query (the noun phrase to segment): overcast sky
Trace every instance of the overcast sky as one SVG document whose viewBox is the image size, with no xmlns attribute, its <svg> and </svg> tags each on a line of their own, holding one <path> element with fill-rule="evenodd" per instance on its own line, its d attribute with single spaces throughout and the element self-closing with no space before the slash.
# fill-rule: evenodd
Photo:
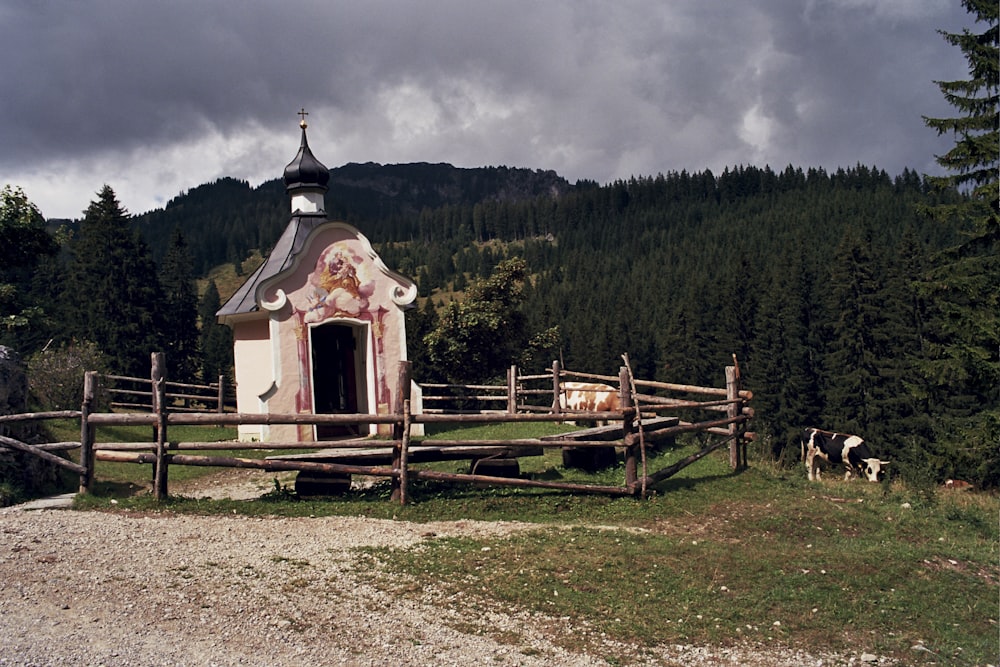
<svg viewBox="0 0 1000 667">
<path fill-rule="evenodd" d="M 109 184 L 132 214 L 160 207 L 182 191 L 227 175 L 258 184 L 279 176 L 298 150 L 298 109 L 308 110 L 310 146 L 329 168 L 349 162 L 446 162 L 465 167 L 501 165 L 554 170 L 571 181 L 587 177 L 604 184 L 617 178 L 739 165 L 821 167 L 877 166 L 896 176 L 904 167 L 937 174 L 933 159 L 953 143 L 925 127 L 920 117 L 953 115 L 933 81 L 967 78 L 967 66 L 960 52 L 935 32 L 973 26 L 958 0 L 375 0 L 258 1 L 0 0 L 0 184 L 20 185 L 46 217 L 80 217 L 103 184 Z"/>
</svg>

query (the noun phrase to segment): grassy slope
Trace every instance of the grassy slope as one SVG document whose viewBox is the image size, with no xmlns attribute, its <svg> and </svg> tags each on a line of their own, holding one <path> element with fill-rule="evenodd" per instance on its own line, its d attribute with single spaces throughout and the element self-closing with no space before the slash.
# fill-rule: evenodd
<svg viewBox="0 0 1000 667">
<path fill-rule="evenodd" d="M 276 493 L 257 501 L 215 501 L 173 498 L 165 509 L 181 512 L 315 516 L 342 514 L 420 521 L 447 519 L 519 520 L 539 523 L 539 529 L 491 539 L 429 539 L 419 550 L 371 550 L 363 559 L 380 561 L 384 587 L 399 591 L 401 575 L 415 592 L 431 582 L 449 592 L 463 591 L 464 604 L 514 606 L 573 620 L 579 629 L 573 642 L 596 642 L 602 636 L 648 645 L 675 642 L 716 643 L 759 641 L 815 650 L 868 651 L 895 656 L 910 664 L 936 660 L 939 664 L 974 665 L 997 661 L 999 503 L 996 497 L 833 480 L 809 484 L 803 470 L 782 470 L 761 463 L 738 475 L 729 473 L 725 456 L 711 455 L 658 486 L 654 497 L 646 501 L 499 488 L 414 484 L 408 507 L 388 503 L 387 481 L 340 499 L 297 501 L 288 493 Z M 549 478 L 588 480 L 582 473 L 562 469 L 557 451 L 522 461 L 522 473 Z M 105 469 L 120 483 L 86 505 L 104 507 L 127 474 L 146 482 L 148 466 Z M 673 462 L 694 450 L 693 444 L 657 456 L 651 469 Z M 155 504 L 146 496 L 119 499 L 118 508 L 152 509 Z M 621 483 L 621 469 L 588 479 L 600 483 Z M 467 463 L 437 463 L 437 469 L 465 471 Z M 912 651 L 920 643 L 934 652 Z M 482 437 L 502 437 L 488 430 Z"/>
<path fill-rule="evenodd" d="M 457 590 L 478 591 L 487 598 L 573 619 L 593 633 L 647 644 L 678 641 L 727 642 L 745 639 L 783 642 L 800 647 L 869 650 L 913 659 L 910 647 L 923 642 L 951 664 L 984 664 L 997 656 L 997 501 L 966 496 L 933 497 L 859 484 L 829 483 L 811 485 L 777 471 L 753 470 L 728 478 L 718 460 L 702 465 L 719 471 L 702 482 L 693 476 L 662 487 L 660 496 L 648 502 L 594 498 L 546 498 L 544 518 L 573 528 L 568 530 L 548 528 L 499 540 L 434 540 L 419 552 L 378 552 L 390 570 Z M 519 512 L 489 510 L 485 516 L 516 518 L 530 509 L 522 505 Z M 636 531 L 605 531 L 594 524 L 634 527 Z"/>
</svg>

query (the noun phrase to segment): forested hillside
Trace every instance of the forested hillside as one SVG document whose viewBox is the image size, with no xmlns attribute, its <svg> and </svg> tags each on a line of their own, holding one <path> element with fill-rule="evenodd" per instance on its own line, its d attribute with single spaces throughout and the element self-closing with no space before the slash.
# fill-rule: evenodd
<svg viewBox="0 0 1000 667">
<path fill-rule="evenodd" d="M 533 197 L 541 194 L 556 195 L 566 192 L 571 186 L 554 172 L 500 167 L 461 169 L 449 165 L 424 163 L 393 165 L 367 163 L 346 165 L 332 170 L 326 202 L 330 218 L 362 226 L 371 238 L 395 239 L 407 233 L 421 211 L 449 205 L 471 207 L 480 201 L 506 201 Z M 170 201 L 164 208 L 137 216 L 135 225 L 151 245 L 155 259 L 160 262 L 173 229 L 177 228 L 190 243 L 195 272 L 202 275 L 217 264 L 243 261 L 253 249 L 267 251 L 282 233 L 289 216 L 288 199 L 281 179 L 269 181 L 255 188 L 243 181 L 226 178 L 194 188 Z"/>
<path fill-rule="evenodd" d="M 1000 216 L 998 191 L 1000 10 L 995 1 L 961 0 L 977 27 L 941 36 L 961 51 L 969 66 L 967 79 L 935 82 L 954 113 L 923 120 L 932 131 L 955 138 L 951 149 L 935 159 L 945 173 L 926 178 L 906 169 L 896 176 L 863 164 L 830 172 L 815 168 L 736 166 L 717 173 L 677 171 L 600 185 L 586 180 L 572 185 L 552 171 L 492 167 L 461 169 L 445 164 L 349 164 L 331 171 L 327 217 L 352 223 L 373 241 L 387 265 L 417 280 L 423 300 L 408 315 L 409 354 L 420 381 L 490 379 L 509 361 L 537 371 L 558 356 L 569 369 L 614 374 L 626 352 L 638 376 L 684 383 L 722 385 L 724 366 L 738 359 L 746 388 L 753 390 L 759 451 L 789 460 L 797 458 L 796 433 L 807 425 L 861 435 L 910 482 L 932 484 L 954 476 L 991 489 L 1000 486 Z M 257 186 L 223 178 L 180 194 L 163 209 L 130 217 L 106 185 L 78 221 L 47 221 L 19 188 L 4 187 L 0 202 L 0 342 L 27 359 L 32 378 L 56 368 L 50 389 L 76 385 L 84 367 L 138 375 L 147 373 L 150 350 L 166 350 L 172 379 L 214 379 L 232 368 L 230 331 L 212 317 L 251 263 L 271 248 L 289 220 L 289 200 L 280 179 Z"/>
<path fill-rule="evenodd" d="M 374 241 L 387 264 L 416 279 L 429 304 L 411 313 L 411 353 L 428 381 L 437 379 L 433 365 L 423 363 L 422 337 L 435 325 L 435 313 L 474 279 L 487 276 L 499 260 L 516 255 L 525 258 L 530 276 L 523 308 L 532 331 L 559 327 L 559 348 L 552 351 L 568 368 L 613 374 L 627 351 L 638 376 L 662 380 L 721 385 L 724 366 L 737 355 L 747 387 L 754 391 L 762 446 L 779 456 L 796 457 L 795 433 L 807 424 L 863 434 L 881 454 L 910 470 L 983 478 L 980 444 L 960 457 L 934 450 L 943 416 L 953 424 L 974 414 L 983 401 L 997 401 L 958 378 L 937 377 L 930 371 L 939 306 L 929 302 L 920 281 L 942 253 L 958 241 L 957 230 L 921 213 L 945 200 L 961 199 L 953 190 L 935 195 L 914 171 L 895 176 L 861 165 L 828 173 L 820 169 L 735 167 L 720 174 L 678 172 L 599 185 L 585 182 L 571 186 L 551 172 L 495 168 L 474 170 L 424 165 L 349 165 L 334 171 L 327 203 L 331 218 L 350 220 Z M 198 188 L 136 221 L 158 255 L 166 251 L 162 240 L 176 225 L 189 235 L 198 274 L 216 263 L 242 258 L 251 248 L 268 248 L 287 221 L 287 200 L 278 181 L 251 190 L 245 183 L 226 180 Z"/>
<path fill-rule="evenodd" d="M 805 424 L 865 434 L 879 451 L 903 457 L 907 441 L 929 442 L 945 388 L 923 373 L 921 355 L 929 353 L 930 305 L 921 301 L 920 276 L 936 255 L 955 241 L 955 232 L 918 213 L 938 200 L 911 171 L 894 178 L 877 169 L 860 166 L 830 174 L 821 170 L 736 168 L 719 175 L 675 173 L 597 187 L 578 187 L 564 197 L 476 206 L 470 211 L 450 207 L 424 212 L 406 243 L 389 243 L 381 250 L 388 263 L 415 272 L 424 294 L 479 274 L 499 258 L 497 248 L 525 257 L 533 277 L 524 308 L 535 329 L 559 326 L 562 358 L 566 368 L 614 373 L 626 351 L 638 375 L 676 382 L 722 385 L 724 367 L 737 354 L 747 386 L 755 392 L 759 430 L 777 455 Z M 414 315 L 416 329 L 426 330 L 427 310 Z M 924 465 L 923 446 L 910 465 Z M 970 401 L 965 414 L 977 409 Z"/>
<path fill-rule="evenodd" d="M 950 304 L 969 300 L 936 277 L 962 239 L 960 223 L 943 221 L 925 212 L 967 200 L 953 189 L 933 189 L 913 171 L 895 176 L 861 165 L 828 173 L 820 169 L 736 167 L 719 174 L 675 172 L 604 185 L 584 181 L 571 185 L 552 172 L 502 168 L 465 169 L 425 164 L 384 166 L 371 164 L 337 168 L 326 201 L 330 218 L 350 221 L 370 237 L 387 264 L 419 282 L 422 305 L 409 313 L 408 339 L 419 382 L 440 380 L 446 370 L 431 362 L 424 341 L 451 300 L 505 259 L 523 258 L 527 277 L 518 322 L 527 333 L 541 332 L 552 347 L 532 361 L 536 371 L 558 357 L 569 369 L 615 374 L 625 352 L 639 377 L 685 383 L 723 385 L 723 367 L 738 358 L 746 387 L 754 392 L 759 450 L 792 461 L 798 458 L 796 433 L 806 425 L 858 433 L 910 480 L 960 477 L 993 487 L 1000 479 L 1000 463 L 990 420 L 1000 399 L 988 373 L 960 373 L 948 361 L 954 319 Z M 257 187 L 225 178 L 177 197 L 164 209 L 128 219 L 109 188 L 91 206 L 64 253 L 42 260 L 23 302 L 26 324 L 6 336 L 27 357 L 37 350 L 109 338 L 108 325 L 123 342 L 102 351 L 112 370 L 141 373 L 151 346 L 171 350 L 177 375 L 215 378 L 231 353 L 226 330 L 211 321 L 221 297 L 211 282 L 198 307 L 195 295 L 178 288 L 220 264 L 238 264 L 256 249 L 267 252 L 288 221 L 288 198 L 279 180 Z M 124 248 L 121 262 L 85 250 L 102 234 Z M 103 295 L 105 314 L 92 322 L 75 294 Z M 113 327 L 122 308 L 146 315 L 126 331 Z M 975 277 L 1000 285 L 996 262 L 986 262 Z M 147 276 L 154 261 L 160 272 L 159 287 Z M 120 287 L 148 284 L 147 296 Z M 200 334 L 188 324 L 200 312 Z M 482 380 L 482 369 L 467 369 Z"/>
</svg>

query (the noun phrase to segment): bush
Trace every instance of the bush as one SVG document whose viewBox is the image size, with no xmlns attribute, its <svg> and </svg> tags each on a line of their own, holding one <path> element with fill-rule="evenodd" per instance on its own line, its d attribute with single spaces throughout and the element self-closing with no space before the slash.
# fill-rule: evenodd
<svg viewBox="0 0 1000 667">
<path fill-rule="evenodd" d="M 74 479 L 70 473 L 53 464 L 26 453 L 7 449 L 0 449 L 0 507 L 10 506 L 35 498 L 63 492 L 73 489 Z"/>
<path fill-rule="evenodd" d="M 28 365 L 29 390 L 32 398 L 40 410 L 47 411 L 79 409 L 82 401 L 84 373 L 91 370 L 107 372 L 107 359 L 94 343 L 84 342 L 66 345 L 53 349 L 45 349 L 29 358 Z M 96 400 L 99 405 L 107 402 L 96 396 Z"/>
<path fill-rule="evenodd" d="M 65 477 L 57 466 L 31 455 L 12 449 L 0 447 L 0 507 L 9 505 L 59 490 L 65 486 Z M 28 381 L 19 355 L 10 348 L 0 346 L 0 414 L 20 414 L 27 411 L 28 391 Z M 0 434 L 30 444 L 35 444 L 45 440 L 38 422 L 23 422 L 0 424 Z"/>
</svg>

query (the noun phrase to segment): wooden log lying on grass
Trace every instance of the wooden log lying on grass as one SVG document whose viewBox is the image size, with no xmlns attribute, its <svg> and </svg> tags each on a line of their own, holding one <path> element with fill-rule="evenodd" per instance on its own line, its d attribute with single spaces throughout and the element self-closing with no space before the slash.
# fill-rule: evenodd
<svg viewBox="0 0 1000 667">
<path fill-rule="evenodd" d="M 442 472 L 429 470 L 415 470 L 410 472 L 411 478 L 451 482 L 467 482 L 505 486 L 546 488 L 550 489 L 624 496 L 635 495 L 636 491 L 627 487 L 606 486 L 516 478 L 512 478 Z"/>
<path fill-rule="evenodd" d="M 228 457 L 214 457 L 167 454 L 168 463 L 174 464 L 262 469 L 266 471 L 297 470 L 336 474 L 357 474 L 373 476 L 398 477 L 401 471 L 389 467 L 379 466 L 369 466 L 262 459 L 248 459 Z M 635 495 L 635 491 L 626 487 L 605 486 L 538 480 L 440 472 L 428 470 L 408 470 L 409 478 L 453 482 L 463 482 L 522 487 L 529 487 L 624 496 Z M 95 453 L 98 460 L 109 461 L 153 464 L 157 458 L 151 453 L 138 453 L 99 451 Z"/>
<path fill-rule="evenodd" d="M 400 472 L 389 467 L 356 465 L 263 459 L 251 459 L 231 457 L 220 457 L 166 454 L 168 463 L 183 465 L 261 469 L 265 471 L 306 470 L 319 472 L 345 474 L 357 474 L 375 476 L 397 477 Z M 154 464 L 156 457 L 151 453 L 136 453 L 105 451 L 98 451 L 95 458 L 104 461 Z"/>
<path fill-rule="evenodd" d="M 175 441 L 168 443 L 168 449 L 186 451 L 239 450 L 269 450 L 296 449 L 326 449 L 334 446 L 339 449 L 354 448 L 369 448 L 381 446 L 392 447 L 393 441 L 387 440 L 358 439 L 360 440 L 273 442 L 214 441 L 202 442 Z M 95 449 L 101 451 L 151 451 L 156 444 L 152 442 L 107 442 L 95 444 Z"/>
</svg>

